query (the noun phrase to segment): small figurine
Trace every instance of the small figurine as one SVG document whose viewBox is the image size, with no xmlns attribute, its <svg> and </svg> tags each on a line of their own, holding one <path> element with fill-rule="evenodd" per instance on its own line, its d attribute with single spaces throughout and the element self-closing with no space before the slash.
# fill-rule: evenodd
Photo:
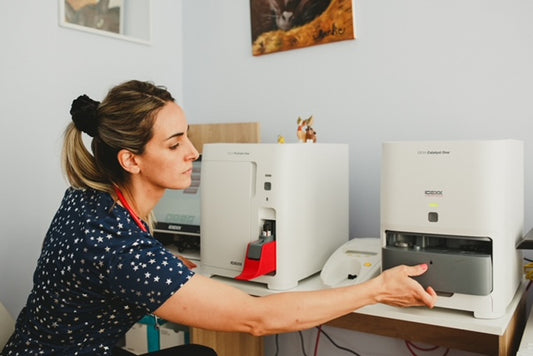
<svg viewBox="0 0 533 356">
<path fill-rule="evenodd" d="M 298 126 L 297 133 L 298 141 L 304 143 L 302 142 L 306 142 L 316 143 L 317 140 L 316 133 L 312 127 L 314 122 L 314 118 L 312 114 L 310 117 L 304 120 L 299 116 L 297 122 Z"/>
<path fill-rule="evenodd" d="M 306 133 L 305 138 L 307 143 L 316 143 L 317 139 L 316 137 L 316 133 L 312 127 L 310 126 L 309 125 L 306 129 Z"/>
<path fill-rule="evenodd" d="M 281 135 L 278 135 L 277 143 L 278 142 L 279 144 L 283 144 L 287 141 L 285 141 L 285 137 Z"/>
<path fill-rule="evenodd" d="M 305 142 L 304 120 L 300 117 L 298 117 L 297 124 L 298 124 L 297 133 L 297 137 L 299 142 Z"/>
</svg>

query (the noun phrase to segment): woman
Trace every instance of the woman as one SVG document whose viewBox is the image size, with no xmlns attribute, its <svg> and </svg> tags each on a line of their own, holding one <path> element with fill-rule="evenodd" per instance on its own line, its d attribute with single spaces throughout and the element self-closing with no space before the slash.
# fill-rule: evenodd
<svg viewBox="0 0 533 356">
<path fill-rule="evenodd" d="M 71 110 L 73 122 L 66 128 L 63 152 L 63 164 L 70 185 L 47 233 L 34 277 L 34 286 L 26 305 L 19 315 L 15 332 L 2 355 L 64 354 L 81 355 L 111 355 L 113 346 L 134 323 L 149 313 L 173 322 L 211 330 L 244 332 L 259 335 L 296 331 L 316 326 L 369 304 L 380 303 L 403 307 L 424 305 L 434 307 L 437 295 L 431 287 L 426 290 L 410 277 L 426 272 L 427 265 L 396 267 L 365 283 L 349 287 L 310 292 L 283 293 L 257 298 L 238 290 L 192 272 L 184 262 L 167 251 L 150 233 L 151 212 L 167 189 L 185 189 L 191 184 L 192 162 L 199 157 L 187 135 L 188 124 L 184 113 L 167 90 L 146 82 L 130 81 L 112 88 L 101 104 L 84 95 L 74 101 Z M 82 131 L 93 137 L 90 154 L 82 142 Z"/>
</svg>

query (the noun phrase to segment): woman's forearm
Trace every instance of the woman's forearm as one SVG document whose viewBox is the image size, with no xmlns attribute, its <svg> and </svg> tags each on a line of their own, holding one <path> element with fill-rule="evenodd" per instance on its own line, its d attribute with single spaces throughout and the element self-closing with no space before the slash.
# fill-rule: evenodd
<svg viewBox="0 0 533 356">
<path fill-rule="evenodd" d="M 274 294 L 256 299 L 261 311 L 261 319 L 251 333 L 258 335 L 273 334 L 308 329 L 354 311 L 364 306 L 376 303 L 377 284 L 374 280 L 363 284 L 335 289 L 328 289 L 310 292 L 299 292 Z"/>
<path fill-rule="evenodd" d="M 427 266 L 399 266 L 384 272 L 377 277 L 362 284 L 346 287 L 307 292 L 292 292 L 278 293 L 263 297 L 253 297 L 237 289 L 197 274 L 155 312 L 161 318 L 186 325 L 217 331 L 246 332 L 255 335 L 263 335 L 307 329 L 321 324 L 370 304 L 381 303 L 401 307 L 425 305 L 431 307 L 435 306 L 437 295 L 430 287 L 426 290 L 411 277 L 423 274 L 427 269 Z"/>
</svg>

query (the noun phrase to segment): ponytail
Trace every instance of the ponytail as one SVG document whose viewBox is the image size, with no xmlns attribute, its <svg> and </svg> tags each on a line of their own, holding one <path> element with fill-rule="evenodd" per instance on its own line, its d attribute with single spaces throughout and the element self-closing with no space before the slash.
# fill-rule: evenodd
<svg viewBox="0 0 533 356">
<path fill-rule="evenodd" d="M 98 168 L 94 157 L 87 149 L 82 138 L 82 132 L 77 129 L 74 123 L 70 123 L 67 127 L 64 134 L 64 141 L 62 155 L 63 170 L 70 185 L 75 188 L 81 189 L 85 189 L 89 188 L 104 191 L 111 193 L 113 189 L 110 183 Z"/>
</svg>

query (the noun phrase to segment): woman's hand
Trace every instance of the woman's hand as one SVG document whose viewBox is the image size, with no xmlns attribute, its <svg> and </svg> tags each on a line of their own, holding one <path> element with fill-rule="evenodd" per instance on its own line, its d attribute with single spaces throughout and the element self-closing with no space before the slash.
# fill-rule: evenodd
<svg viewBox="0 0 533 356">
<path fill-rule="evenodd" d="M 437 300 L 437 295 L 433 288 L 429 287 L 425 290 L 420 284 L 411 277 L 421 275 L 427 271 L 428 267 L 425 263 L 417 266 L 408 266 L 402 265 L 386 270 L 379 276 L 370 282 L 378 284 L 376 299 L 378 303 L 401 307 L 420 306 L 425 305 L 433 309 Z"/>
</svg>

